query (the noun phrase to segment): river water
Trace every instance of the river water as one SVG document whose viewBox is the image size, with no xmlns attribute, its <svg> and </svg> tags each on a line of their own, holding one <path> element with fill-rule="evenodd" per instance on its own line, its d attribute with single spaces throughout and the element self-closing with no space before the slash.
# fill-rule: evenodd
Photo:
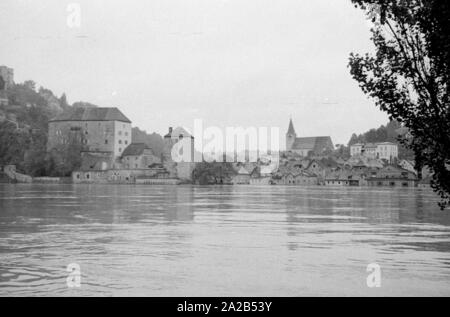
<svg viewBox="0 0 450 317">
<path fill-rule="evenodd" d="M 0 296 L 227 296 L 326 296 L 330 295 L 357 296 L 450 296 L 450 210 L 440 212 L 434 193 L 425 189 L 396 189 L 254 186 L 196 186 L 64 185 L 18 185 L 0 184 Z M 380 287 L 367 287 L 368 264 L 380 265 L 375 280 Z M 70 276 L 66 266 L 73 264 L 80 267 L 80 280 Z M 80 281 L 79 287 L 74 287 L 73 281 Z"/>
</svg>

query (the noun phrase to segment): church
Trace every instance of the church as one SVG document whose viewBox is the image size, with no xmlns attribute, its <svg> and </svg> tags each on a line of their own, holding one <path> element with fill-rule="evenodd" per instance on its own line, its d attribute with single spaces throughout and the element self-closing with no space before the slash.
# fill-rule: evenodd
<svg viewBox="0 0 450 317">
<path fill-rule="evenodd" d="M 297 137 L 293 124 L 292 119 L 290 119 L 288 130 L 286 134 L 286 150 L 296 153 L 306 158 L 309 155 L 321 155 L 329 151 L 334 151 L 334 146 L 330 136 L 303 137 Z"/>
</svg>

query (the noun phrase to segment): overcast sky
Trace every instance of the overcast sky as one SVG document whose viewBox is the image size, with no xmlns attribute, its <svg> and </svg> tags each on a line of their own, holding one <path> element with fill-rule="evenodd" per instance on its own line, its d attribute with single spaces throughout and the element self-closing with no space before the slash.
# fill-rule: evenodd
<svg viewBox="0 0 450 317">
<path fill-rule="evenodd" d="M 353 131 L 360 133 L 387 122 L 387 116 L 376 108 L 361 92 L 356 82 L 350 76 L 347 66 L 349 53 L 372 51 L 369 30 L 362 12 L 352 6 L 349 0 L 100 0 L 76 1 L 48 0 L 0 0 L 0 25 L 1 35 L 0 64 L 14 68 L 16 83 L 30 78 L 59 95 L 66 91 L 69 102 L 86 101 L 103 106 L 117 106 L 133 121 L 133 125 L 151 132 L 166 133 L 167 127 L 180 125 L 192 128 L 194 119 L 203 119 L 206 126 L 279 126 L 284 136 L 292 114 L 298 136 L 330 135 L 335 143 L 347 143 Z M 79 3 L 81 7 L 81 28 L 70 28 L 67 24 L 69 3 Z"/>
</svg>

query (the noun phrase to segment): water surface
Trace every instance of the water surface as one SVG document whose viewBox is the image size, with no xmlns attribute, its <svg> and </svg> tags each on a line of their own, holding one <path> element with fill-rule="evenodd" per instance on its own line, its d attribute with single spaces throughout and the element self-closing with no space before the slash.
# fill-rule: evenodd
<svg viewBox="0 0 450 317">
<path fill-rule="evenodd" d="M 4 185 L 0 186 L 0 296 L 130 296 L 134 295 L 157 296 L 320 296 L 332 295 L 391 296 L 403 295 L 450 296 L 450 211 L 441 211 L 436 207 L 437 199 L 431 191 L 423 189 L 394 189 L 256 186 L 197 187 L 193 186 L 63 185 Z M 381 288 L 368 288 L 366 282 L 366 268 L 372 262 L 381 266 Z M 73 262 L 81 267 L 81 288 L 68 288 L 66 267 Z"/>
</svg>

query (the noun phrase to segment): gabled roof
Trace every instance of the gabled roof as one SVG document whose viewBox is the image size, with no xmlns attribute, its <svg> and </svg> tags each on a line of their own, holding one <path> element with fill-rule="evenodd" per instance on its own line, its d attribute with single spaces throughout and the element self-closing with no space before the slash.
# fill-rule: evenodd
<svg viewBox="0 0 450 317">
<path fill-rule="evenodd" d="M 406 159 L 402 159 L 400 162 L 400 165 L 403 161 L 403 163 L 407 163 L 413 166 L 414 168 L 415 164 L 415 161 Z"/>
<path fill-rule="evenodd" d="M 148 145 L 144 143 L 132 143 L 126 147 L 122 154 L 122 156 L 138 156 L 143 154 L 145 149 L 150 150 L 151 150 L 149 146 L 148 148 Z"/>
<path fill-rule="evenodd" d="M 274 172 L 276 168 L 276 165 L 269 165 L 265 166 L 261 166 L 260 169 L 260 174 L 270 174 Z"/>
<path fill-rule="evenodd" d="M 237 174 L 242 175 L 249 175 L 250 173 L 242 166 L 241 166 L 237 173 Z"/>
<path fill-rule="evenodd" d="M 380 170 L 382 172 L 387 171 L 404 172 L 411 172 L 398 166 L 391 165 L 387 165 Z"/>
<path fill-rule="evenodd" d="M 302 171 L 297 171 L 292 173 L 293 176 L 296 177 L 302 176 L 305 177 L 318 177 L 315 174 L 307 171 L 301 170 Z"/>
<path fill-rule="evenodd" d="M 191 133 L 188 132 L 185 128 L 181 127 L 178 127 L 174 129 L 173 128 L 172 132 L 167 133 L 164 137 L 165 138 L 172 138 L 170 137 L 179 138 L 180 136 L 187 137 L 192 137 Z"/>
<path fill-rule="evenodd" d="M 360 178 L 361 177 L 357 175 L 351 171 L 347 170 L 338 170 L 340 171 L 335 171 L 327 174 L 325 178 L 325 179 L 330 180 L 349 180 L 351 179 L 356 180 Z"/>
<path fill-rule="evenodd" d="M 118 108 L 114 107 L 72 107 L 67 109 L 62 113 L 53 119 L 50 120 L 50 122 L 59 121 L 119 121 L 128 123 L 132 123 Z"/>
<path fill-rule="evenodd" d="M 328 148 L 333 145 L 332 144 L 331 137 L 327 136 L 321 136 L 317 137 L 304 137 L 296 138 L 294 144 L 292 145 L 292 149 L 295 150 L 309 150 L 315 152 L 320 152 L 327 148 Z"/>
</svg>

